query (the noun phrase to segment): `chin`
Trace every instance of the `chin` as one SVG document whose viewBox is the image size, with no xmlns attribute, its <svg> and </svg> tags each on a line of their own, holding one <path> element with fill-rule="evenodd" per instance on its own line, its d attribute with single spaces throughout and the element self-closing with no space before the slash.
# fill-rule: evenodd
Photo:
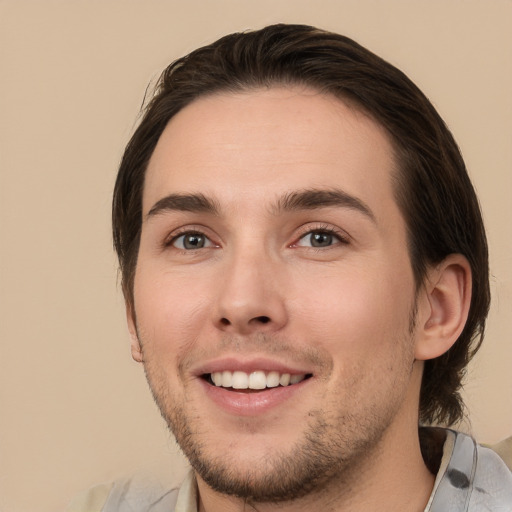
<svg viewBox="0 0 512 512">
<path fill-rule="evenodd" d="M 335 480 L 340 484 L 353 473 L 353 469 L 370 457 L 385 429 L 375 429 L 376 425 L 369 426 L 338 423 L 335 427 L 339 435 L 333 435 L 334 425 L 326 421 L 323 411 L 312 411 L 297 439 L 288 441 L 286 445 L 276 437 L 265 440 L 263 434 L 256 434 L 257 439 L 244 445 L 244 437 L 249 440 L 248 435 L 234 435 L 235 443 L 227 436 L 215 439 L 206 428 L 197 428 L 197 423 L 180 415 L 168 419 L 168 423 L 182 450 L 198 476 L 212 489 L 222 494 L 240 498 L 250 503 L 284 502 L 321 492 Z"/>
<path fill-rule="evenodd" d="M 315 491 L 319 492 L 334 478 L 339 474 L 340 461 L 332 461 L 326 468 L 327 457 L 319 456 L 318 449 L 313 452 L 302 443 L 290 452 L 285 453 L 274 450 L 271 455 L 260 451 L 260 455 L 256 457 L 252 451 L 244 457 L 240 451 L 235 452 L 230 456 L 222 455 L 214 457 L 199 453 L 195 450 L 186 454 L 194 469 L 201 479 L 211 488 L 219 493 L 243 499 L 248 502 L 256 503 L 288 501 L 302 497 Z"/>
</svg>

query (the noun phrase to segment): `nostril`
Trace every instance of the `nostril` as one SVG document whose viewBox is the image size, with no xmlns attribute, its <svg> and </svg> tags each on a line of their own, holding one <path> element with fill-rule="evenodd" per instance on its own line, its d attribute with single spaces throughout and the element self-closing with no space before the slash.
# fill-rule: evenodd
<svg viewBox="0 0 512 512">
<path fill-rule="evenodd" d="M 256 326 L 257 324 L 264 325 L 270 323 L 272 321 L 270 317 L 262 315 L 262 316 L 253 317 L 248 323 L 248 325 L 251 325 Z M 233 322 L 227 318 L 226 317 L 222 317 L 219 321 L 220 325 L 226 327 L 234 325 L 238 325 L 237 321 Z"/>
</svg>

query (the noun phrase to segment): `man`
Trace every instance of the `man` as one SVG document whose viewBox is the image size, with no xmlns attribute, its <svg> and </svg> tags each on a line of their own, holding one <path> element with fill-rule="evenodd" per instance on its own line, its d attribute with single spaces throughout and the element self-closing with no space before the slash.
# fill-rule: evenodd
<svg viewBox="0 0 512 512">
<path fill-rule="evenodd" d="M 459 393 L 463 371 L 481 343 L 489 301 L 487 245 L 478 202 L 454 139 L 431 104 L 403 73 L 349 39 L 306 26 L 276 25 L 254 32 L 230 35 L 169 65 L 123 157 L 115 187 L 113 209 L 114 242 L 119 258 L 134 360 L 143 364 L 156 403 L 193 469 L 181 489 L 143 492 L 118 485 L 108 490 L 102 510 L 242 511 L 363 510 L 445 511 L 512 510 L 512 475 L 497 455 L 456 431 L 422 426 L 437 424 L 449 426 L 462 418 L 463 406 Z"/>
</svg>

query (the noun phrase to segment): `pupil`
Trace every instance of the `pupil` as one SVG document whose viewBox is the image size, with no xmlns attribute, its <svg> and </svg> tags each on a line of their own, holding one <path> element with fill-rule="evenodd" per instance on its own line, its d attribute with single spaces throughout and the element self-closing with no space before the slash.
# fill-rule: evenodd
<svg viewBox="0 0 512 512">
<path fill-rule="evenodd" d="M 324 233 L 315 233 L 311 235 L 311 243 L 313 247 L 323 247 L 328 246 L 332 244 L 332 235 Z"/>
<path fill-rule="evenodd" d="M 187 249 L 193 249 L 202 248 L 204 245 L 204 237 L 201 235 L 189 235 L 185 237 L 184 242 L 184 247 Z"/>
</svg>

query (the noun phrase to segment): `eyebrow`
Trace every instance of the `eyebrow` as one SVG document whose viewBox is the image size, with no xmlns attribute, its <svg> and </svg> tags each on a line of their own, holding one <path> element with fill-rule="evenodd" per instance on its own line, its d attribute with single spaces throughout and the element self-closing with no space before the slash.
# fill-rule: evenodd
<svg viewBox="0 0 512 512">
<path fill-rule="evenodd" d="M 341 207 L 355 210 L 363 214 L 376 224 L 376 218 L 372 211 L 362 200 L 339 189 L 307 189 L 307 190 L 291 192 L 286 194 L 280 198 L 271 207 L 271 212 L 275 215 L 281 212 L 288 212 L 304 210 L 311 210 L 329 207 Z M 147 214 L 145 219 L 170 211 L 186 211 L 196 213 L 206 213 L 218 216 L 220 209 L 215 201 L 200 193 L 185 194 L 175 193 L 164 197 L 156 202 Z"/>
<path fill-rule="evenodd" d="M 287 211 L 310 210 L 329 207 L 341 207 L 355 210 L 363 214 L 375 223 L 377 222 L 374 214 L 370 208 L 362 200 L 339 189 L 309 189 L 307 190 L 288 193 L 277 201 L 273 208 L 276 212 Z"/>
<path fill-rule="evenodd" d="M 203 213 L 207 213 L 215 215 L 219 215 L 219 209 L 213 200 L 200 193 L 193 193 L 191 194 L 171 194 L 157 201 L 146 215 L 146 219 L 165 212 L 172 211 L 183 211 Z"/>
</svg>

